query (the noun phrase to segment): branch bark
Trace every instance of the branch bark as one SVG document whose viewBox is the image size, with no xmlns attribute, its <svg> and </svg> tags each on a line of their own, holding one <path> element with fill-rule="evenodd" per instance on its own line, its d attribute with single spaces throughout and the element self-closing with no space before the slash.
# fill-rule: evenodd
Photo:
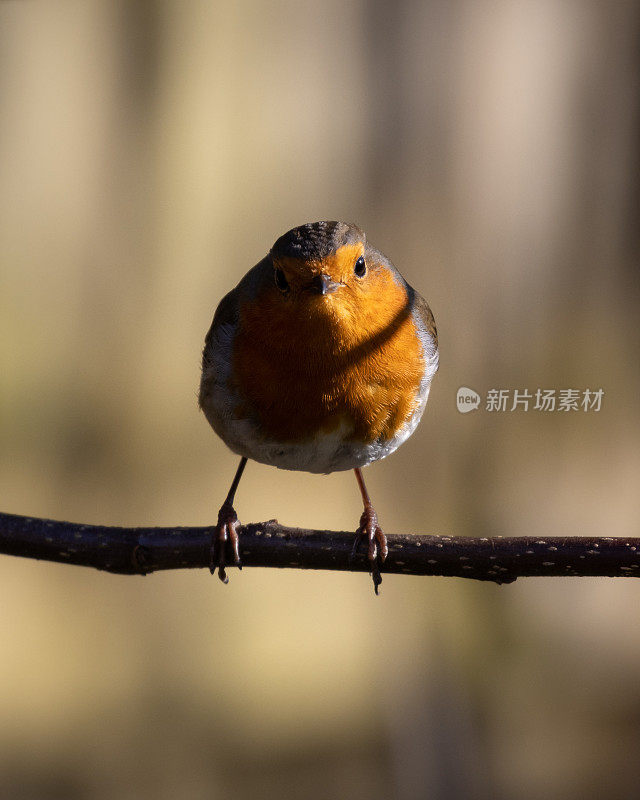
<svg viewBox="0 0 640 800">
<path fill-rule="evenodd" d="M 388 535 L 389 554 L 381 573 L 459 577 L 510 584 L 519 577 L 538 576 L 589 576 L 636 577 L 640 575 L 640 538 L 589 537 L 490 537 L 476 538 L 428 535 Z M 147 574 L 158 570 L 208 567 L 211 527 L 127 528 L 87 525 L 0 513 L 0 553 L 90 567 L 118 574 Z M 272 521 L 242 526 L 240 550 L 243 566 L 356 571 L 369 571 L 364 545 L 350 564 L 354 533 L 289 528 Z"/>
</svg>

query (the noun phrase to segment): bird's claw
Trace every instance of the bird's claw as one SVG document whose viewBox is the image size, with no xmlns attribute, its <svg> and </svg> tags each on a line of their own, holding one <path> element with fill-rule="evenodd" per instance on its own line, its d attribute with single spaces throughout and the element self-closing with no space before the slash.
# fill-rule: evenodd
<svg viewBox="0 0 640 800">
<path fill-rule="evenodd" d="M 366 537 L 368 544 L 367 556 L 370 564 L 370 570 L 376 595 L 378 594 L 378 588 L 382 581 L 380 567 L 386 559 L 388 554 L 388 548 L 386 536 L 379 525 L 376 513 L 372 508 L 365 508 L 360 520 L 359 526 L 349 560 L 352 562 L 357 552 L 360 542 Z"/>
<path fill-rule="evenodd" d="M 231 544 L 234 564 L 242 569 L 241 559 L 239 553 L 239 534 L 240 524 L 235 511 L 231 505 L 224 503 L 218 514 L 218 522 L 213 531 L 211 539 L 210 556 L 210 570 L 213 575 L 217 566 L 219 579 L 225 584 L 229 583 L 226 572 L 226 559 L 225 550 L 227 541 Z"/>
</svg>

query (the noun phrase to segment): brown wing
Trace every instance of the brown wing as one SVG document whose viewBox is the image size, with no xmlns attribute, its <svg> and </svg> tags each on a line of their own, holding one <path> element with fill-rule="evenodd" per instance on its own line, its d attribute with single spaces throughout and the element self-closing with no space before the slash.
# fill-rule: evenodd
<svg viewBox="0 0 640 800">
<path fill-rule="evenodd" d="M 216 372 L 220 372 L 220 366 L 226 367 L 232 359 L 233 332 L 239 319 L 241 305 L 252 298 L 264 283 L 272 280 L 273 268 L 269 257 L 265 257 L 245 275 L 236 287 L 222 298 L 217 308 L 210 328 L 206 336 L 202 357 L 202 372 L 199 395 L 199 404 L 202 409 L 208 394 L 216 383 L 217 377 Z"/>
<path fill-rule="evenodd" d="M 424 298 L 415 291 L 413 309 L 417 317 L 424 328 L 433 338 L 436 348 L 438 343 L 438 336 L 434 316 L 429 306 Z"/>
<path fill-rule="evenodd" d="M 430 367 L 429 371 L 431 377 L 437 372 L 439 364 L 438 339 L 437 330 L 433 314 L 429 306 L 422 296 L 414 292 L 412 308 L 417 325 L 424 332 L 426 332 L 433 342 L 433 347 L 430 354 L 425 353 L 429 359 Z"/>
<path fill-rule="evenodd" d="M 210 367 L 212 362 L 211 355 L 211 350 L 216 332 L 221 326 L 228 325 L 235 325 L 238 319 L 240 287 L 238 286 L 223 297 L 216 309 L 212 323 L 206 337 L 202 357 L 202 368 L 203 372 Z"/>
<path fill-rule="evenodd" d="M 205 338 L 205 344 L 203 352 L 203 370 L 211 365 L 211 360 L 207 355 L 213 345 L 214 338 L 220 327 L 227 325 L 235 325 L 238 320 L 240 304 L 253 296 L 262 284 L 272 280 L 273 267 L 269 257 L 267 256 L 250 270 L 241 280 L 236 287 L 223 297 L 217 308 L 210 328 Z"/>
</svg>

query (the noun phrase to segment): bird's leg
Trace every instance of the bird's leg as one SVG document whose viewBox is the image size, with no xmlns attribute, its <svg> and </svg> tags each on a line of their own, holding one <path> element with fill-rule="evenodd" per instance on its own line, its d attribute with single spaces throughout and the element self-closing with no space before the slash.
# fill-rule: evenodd
<svg viewBox="0 0 640 800">
<path fill-rule="evenodd" d="M 364 510 L 362 514 L 351 554 L 352 559 L 355 555 L 360 542 L 365 536 L 368 543 L 368 557 L 370 564 L 375 593 L 378 594 L 378 587 L 382 581 L 380 573 L 380 566 L 385 560 L 388 554 L 388 549 L 386 537 L 379 525 L 377 517 L 363 479 L 360 467 L 354 470 L 364 505 Z"/>
<path fill-rule="evenodd" d="M 210 570 L 213 575 L 217 566 L 219 579 L 224 583 L 229 583 L 225 568 L 226 562 L 225 547 L 228 540 L 231 544 L 234 562 L 241 570 L 242 566 L 239 553 L 239 537 L 238 532 L 240 524 L 233 506 L 235 494 L 247 462 L 247 457 L 242 457 L 226 499 L 219 511 L 217 524 L 212 532 L 210 552 Z"/>
</svg>

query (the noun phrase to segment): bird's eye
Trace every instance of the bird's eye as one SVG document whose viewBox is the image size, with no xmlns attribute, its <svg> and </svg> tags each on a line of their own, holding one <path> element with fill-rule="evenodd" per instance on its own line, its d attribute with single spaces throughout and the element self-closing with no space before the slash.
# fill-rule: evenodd
<svg viewBox="0 0 640 800">
<path fill-rule="evenodd" d="M 282 269 L 276 268 L 274 271 L 274 279 L 276 287 L 282 292 L 288 292 L 289 286 L 284 273 Z"/>
<path fill-rule="evenodd" d="M 355 275 L 359 277 L 363 277 L 366 273 L 366 265 L 364 257 L 360 256 L 356 261 L 354 267 L 354 271 Z"/>
</svg>

